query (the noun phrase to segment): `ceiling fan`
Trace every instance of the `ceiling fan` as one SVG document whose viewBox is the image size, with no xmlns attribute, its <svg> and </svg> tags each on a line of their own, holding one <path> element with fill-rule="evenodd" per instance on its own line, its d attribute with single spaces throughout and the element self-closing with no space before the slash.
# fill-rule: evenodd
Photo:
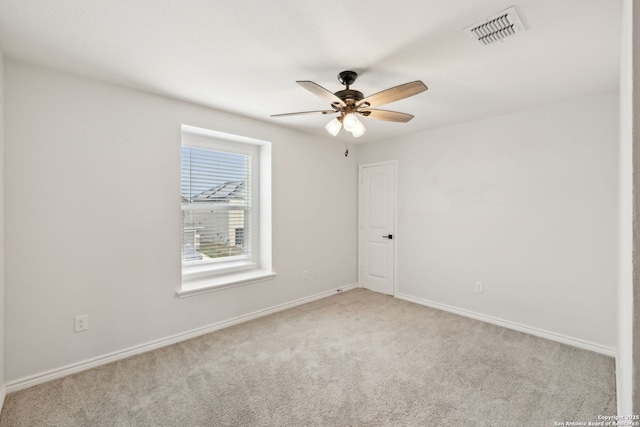
<svg viewBox="0 0 640 427">
<path fill-rule="evenodd" d="M 366 97 L 359 91 L 349 88 L 356 81 L 358 74 L 353 71 L 343 71 L 338 74 L 338 80 L 347 88 L 334 93 L 311 81 L 299 81 L 295 82 L 305 89 L 331 103 L 331 109 L 327 110 L 310 111 L 270 115 L 273 117 L 279 117 L 320 113 L 321 114 L 338 114 L 338 116 L 329 122 L 325 127 L 331 135 L 336 136 L 342 127 L 356 137 L 362 136 L 366 130 L 364 126 L 358 119 L 357 115 L 380 120 L 395 122 L 407 122 L 412 119 L 414 115 L 398 112 L 371 108 L 403 99 L 420 93 L 428 89 L 424 83 L 419 80 L 390 88 Z"/>
</svg>

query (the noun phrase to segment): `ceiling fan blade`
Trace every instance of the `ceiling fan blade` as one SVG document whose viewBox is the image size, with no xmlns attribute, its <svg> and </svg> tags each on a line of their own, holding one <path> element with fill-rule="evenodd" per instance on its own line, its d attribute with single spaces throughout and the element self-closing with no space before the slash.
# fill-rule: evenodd
<svg viewBox="0 0 640 427">
<path fill-rule="evenodd" d="M 298 84 L 312 93 L 332 103 L 336 103 L 343 107 L 346 105 L 344 101 L 335 95 L 335 94 L 311 81 L 297 81 Z"/>
<path fill-rule="evenodd" d="M 404 84 L 391 88 L 382 91 L 367 97 L 357 102 L 355 106 L 360 106 L 366 104 L 371 107 L 385 104 L 400 100 L 420 93 L 429 89 L 421 80 L 416 81 Z"/>
<path fill-rule="evenodd" d="M 363 116 L 379 120 L 389 121 L 396 122 L 407 122 L 411 120 L 414 116 L 410 114 L 398 112 L 383 110 L 371 109 L 369 110 L 360 110 L 359 113 Z"/>
<path fill-rule="evenodd" d="M 319 110 L 317 111 L 296 112 L 292 113 L 276 114 L 269 116 L 272 117 L 277 117 L 292 116 L 299 115 L 314 114 L 318 113 L 325 114 L 331 114 L 339 112 L 335 110 Z"/>
</svg>

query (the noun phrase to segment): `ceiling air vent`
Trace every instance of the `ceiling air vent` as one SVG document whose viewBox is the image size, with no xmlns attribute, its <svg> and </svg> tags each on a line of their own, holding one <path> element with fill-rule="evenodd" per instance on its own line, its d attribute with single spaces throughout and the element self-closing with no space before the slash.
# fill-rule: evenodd
<svg viewBox="0 0 640 427">
<path fill-rule="evenodd" d="M 511 7 L 492 16 L 481 22 L 465 28 L 465 32 L 469 33 L 472 37 L 483 45 L 488 45 L 500 41 L 517 33 L 525 30 L 524 26 L 514 7 Z"/>
</svg>

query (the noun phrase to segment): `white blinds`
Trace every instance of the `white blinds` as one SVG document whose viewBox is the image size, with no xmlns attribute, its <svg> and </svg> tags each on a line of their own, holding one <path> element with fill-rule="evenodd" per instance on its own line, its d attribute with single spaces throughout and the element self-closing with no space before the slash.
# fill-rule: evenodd
<svg viewBox="0 0 640 427">
<path fill-rule="evenodd" d="M 200 263 L 242 259 L 250 260 L 251 254 L 251 155 L 182 146 L 181 160 L 182 226 L 183 230 L 182 245 L 182 263 Z"/>
</svg>

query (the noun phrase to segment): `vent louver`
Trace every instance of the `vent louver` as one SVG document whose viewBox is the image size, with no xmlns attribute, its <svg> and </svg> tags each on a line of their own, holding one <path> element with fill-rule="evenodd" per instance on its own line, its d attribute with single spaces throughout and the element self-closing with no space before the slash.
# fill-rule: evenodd
<svg viewBox="0 0 640 427">
<path fill-rule="evenodd" d="M 495 42 L 500 41 L 517 33 L 525 30 L 524 26 L 514 7 L 511 7 L 492 16 L 481 22 L 465 28 L 465 31 L 481 44 L 486 46 Z"/>
</svg>

